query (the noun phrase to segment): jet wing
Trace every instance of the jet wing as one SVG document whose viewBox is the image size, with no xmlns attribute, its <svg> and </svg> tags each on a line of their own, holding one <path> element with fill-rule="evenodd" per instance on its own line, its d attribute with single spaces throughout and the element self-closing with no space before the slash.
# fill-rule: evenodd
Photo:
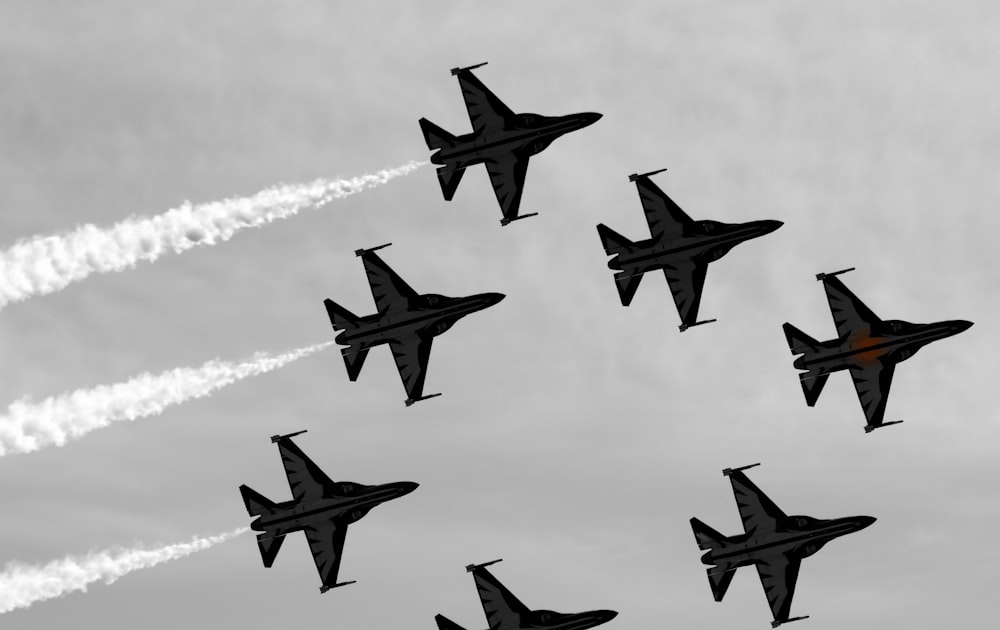
<svg viewBox="0 0 1000 630">
<path fill-rule="evenodd" d="M 505 219 L 511 221 L 517 219 L 529 158 L 513 152 L 508 154 L 486 160 L 485 164 L 497 199 Z"/>
<path fill-rule="evenodd" d="M 473 574 L 485 615 L 491 630 L 516 630 L 520 628 L 522 615 L 526 615 L 531 611 L 520 601 L 485 568 L 479 567 L 473 570 Z"/>
<path fill-rule="evenodd" d="M 895 364 L 887 362 L 877 361 L 862 368 L 852 366 L 850 371 L 859 400 L 866 416 L 867 426 L 874 428 L 883 423 L 886 404 L 894 372 Z"/>
<path fill-rule="evenodd" d="M 321 496 L 325 490 L 332 490 L 334 483 L 297 445 L 287 438 L 280 438 L 278 442 L 279 451 L 291 491 L 295 500 L 307 499 Z"/>
<path fill-rule="evenodd" d="M 516 115 L 469 70 L 458 70 L 457 75 L 471 123 L 475 132 L 502 130 Z"/>
<path fill-rule="evenodd" d="M 734 471 L 729 475 L 738 507 L 744 527 L 746 533 L 751 534 L 758 532 L 764 532 L 773 531 L 777 528 L 778 522 L 787 518 L 783 511 L 741 471 Z"/>
<path fill-rule="evenodd" d="M 433 338 L 429 335 L 412 334 L 390 340 L 390 347 L 402 382 L 409 398 L 415 400 L 421 398 Z"/>
<path fill-rule="evenodd" d="M 412 301 L 419 295 L 373 251 L 367 251 L 362 254 L 363 261 L 373 297 L 380 316 L 391 310 L 406 309 Z"/>
<path fill-rule="evenodd" d="M 671 237 L 679 237 L 687 226 L 691 225 L 693 221 L 674 201 L 646 176 L 639 176 L 635 181 L 645 215 L 652 237 L 656 239 L 664 236 Z"/>
<path fill-rule="evenodd" d="M 664 272 L 672 293 L 678 313 L 683 324 L 690 326 L 696 322 L 704 283 L 707 271 L 707 264 L 695 262 L 694 260 L 664 268 Z"/>
<path fill-rule="evenodd" d="M 303 529 L 318 572 L 322 582 L 325 587 L 333 588 L 337 586 L 337 581 L 346 534 L 347 524 L 339 524 L 331 520 L 322 524 L 312 525 Z"/>
<path fill-rule="evenodd" d="M 857 332 L 868 333 L 872 326 L 881 322 L 880 318 L 876 315 L 835 276 L 826 276 L 823 280 L 827 295 L 830 308 L 837 330 L 838 336 L 842 338 Z"/>
<path fill-rule="evenodd" d="M 775 622 L 779 623 L 789 621 L 790 608 L 801 562 L 800 558 L 793 558 L 783 554 L 770 556 L 757 563 L 756 567 Z"/>
</svg>

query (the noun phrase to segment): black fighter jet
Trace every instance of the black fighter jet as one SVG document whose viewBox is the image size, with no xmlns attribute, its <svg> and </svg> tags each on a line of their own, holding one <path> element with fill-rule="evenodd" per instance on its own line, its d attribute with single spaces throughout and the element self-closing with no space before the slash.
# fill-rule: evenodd
<svg viewBox="0 0 1000 630">
<path fill-rule="evenodd" d="M 814 406 L 830 373 L 846 369 L 850 371 L 866 420 L 865 433 L 903 421 L 883 422 L 886 403 L 896 364 L 909 358 L 925 344 L 963 332 L 973 325 L 971 321 L 953 320 L 924 324 L 916 324 L 900 320 L 881 320 L 835 276 L 855 269 L 851 268 L 831 273 L 817 273 L 816 278 L 823 281 L 837 332 L 837 338 L 820 342 L 807 335 L 789 323 L 783 325 L 787 341 L 793 355 L 803 354 L 794 361 L 792 366 L 805 371 L 798 374 L 808 406 Z"/>
<path fill-rule="evenodd" d="M 562 116 L 546 116 L 530 113 L 516 114 L 488 89 L 470 70 L 487 64 L 483 63 L 465 68 L 453 68 L 450 73 L 458 78 L 473 129 L 472 133 L 454 136 L 423 117 L 419 121 L 428 149 L 437 150 L 431 157 L 431 162 L 440 165 L 437 174 L 445 199 L 450 201 L 453 197 L 466 167 L 482 163 L 486 165 L 494 191 L 502 211 L 501 225 L 536 214 L 519 215 L 519 206 L 529 158 L 545 149 L 559 136 L 585 127 L 599 120 L 603 115 L 595 113 L 581 113 Z"/>
<path fill-rule="evenodd" d="M 741 471 L 760 464 L 753 464 L 735 469 L 725 469 L 722 474 L 729 476 L 745 531 L 742 535 L 725 537 L 696 518 L 690 520 L 699 549 L 708 550 L 701 559 L 704 564 L 713 565 L 707 572 L 712 592 L 716 601 L 722 600 L 738 567 L 755 565 L 773 615 L 772 629 L 783 623 L 808 618 L 804 616 L 789 618 L 790 607 L 802 559 L 813 554 L 834 538 L 861 530 L 875 522 L 875 517 L 859 516 L 825 520 L 804 516 L 788 516 Z"/>
<path fill-rule="evenodd" d="M 451 297 L 435 294 L 418 294 L 404 281 L 374 252 L 389 245 L 385 244 L 374 248 L 356 250 L 355 254 L 362 258 L 378 313 L 360 318 L 328 298 L 324 302 L 334 330 L 343 331 L 334 338 L 338 343 L 348 345 L 341 349 L 350 381 L 356 381 L 370 348 L 382 344 L 389 344 L 407 395 L 406 406 L 441 394 L 423 395 L 423 386 L 433 338 L 447 330 L 462 317 L 500 302 L 505 296 L 499 293 L 486 293 L 463 297 Z"/>
<path fill-rule="evenodd" d="M 249 515 L 258 517 L 251 524 L 252 529 L 259 532 L 257 542 L 265 567 L 271 567 L 287 534 L 299 531 L 304 532 L 322 582 L 319 592 L 324 593 L 333 588 L 350 584 L 355 581 L 337 583 L 337 579 L 347 527 L 367 514 L 369 510 L 381 503 L 406 495 L 419 486 L 413 482 L 399 482 L 376 485 L 364 485 L 352 482 L 333 482 L 289 439 L 306 431 L 300 431 L 292 434 L 271 436 L 271 442 L 277 444 L 294 499 L 276 504 L 244 484 L 239 487 Z"/>
<path fill-rule="evenodd" d="M 597 610 L 579 613 L 560 613 L 549 610 L 531 610 L 522 603 L 485 568 L 502 560 L 495 560 L 479 565 L 467 565 L 465 569 L 473 574 L 483 608 L 490 630 L 585 630 L 606 623 L 617 616 L 617 612 L 610 610 Z M 439 630 L 464 630 L 462 627 L 438 613 L 435 617 Z"/>
<path fill-rule="evenodd" d="M 713 319 L 698 321 L 697 317 L 708 264 L 722 257 L 733 247 L 744 241 L 768 234 L 783 225 L 781 221 L 765 220 L 736 224 L 728 224 L 710 220 L 694 221 L 667 195 L 656 185 L 648 177 L 667 169 L 662 169 L 651 173 L 629 175 L 629 181 L 635 182 L 652 238 L 633 242 L 603 224 L 598 224 L 597 229 L 607 255 L 615 257 L 608 261 L 608 268 L 618 271 L 614 276 L 622 304 L 628 307 L 645 272 L 660 269 L 664 272 L 682 322 L 679 328 L 682 332 L 693 326 L 717 321 Z"/>
</svg>

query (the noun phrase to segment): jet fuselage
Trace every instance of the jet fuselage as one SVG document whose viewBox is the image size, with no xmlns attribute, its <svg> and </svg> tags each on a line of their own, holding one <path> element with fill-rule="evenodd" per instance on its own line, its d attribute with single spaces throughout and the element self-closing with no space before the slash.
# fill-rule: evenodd
<svg viewBox="0 0 1000 630">
<path fill-rule="evenodd" d="M 790 516 L 787 523 L 773 531 L 749 533 L 730 537 L 705 553 L 701 559 L 705 565 L 718 565 L 721 571 L 755 564 L 765 558 L 782 555 L 804 558 L 810 556 L 832 539 L 864 529 L 877 520 L 868 516 L 858 516 L 824 520 L 805 516 Z"/>
<path fill-rule="evenodd" d="M 358 326 L 341 331 L 334 339 L 339 343 L 353 346 L 368 347 L 388 343 L 394 339 L 413 334 L 426 334 L 436 336 L 446 331 L 458 320 L 467 315 L 489 307 L 501 301 L 505 296 L 499 293 L 484 293 L 471 296 L 454 298 L 435 294 L 425 294 L 420 296 L 418 303 L 406 309 L 390 310 L 383 314 L 376 314 L 359 318 Z"/>
<path fill-rule="evenodd" d="M 455 170 L 482 163 L 487 160 L 514 153 L 528 156 L 537 154 L 562 135 L 588 126 L 601 118 L 601 114 L 593 113 L 572 114 L 564 116 L 543 116 L 536 114 L 525 113 L 516 115 L 516 121 L 513 125 L 500 129 L 469 133 L 456 137 L 450 146 L 443 147 L 431 156 L 430 160 L 433 164 L 446 165 Z"/>
<path fill-rule="evenodd" d="M 963 320 L 950 320 L 926 324 L 916 324 L 900 320 L 885 320 L 878 326 L 866 331 L 856 331 L 842 338 L 820 342 L 819 347 L 805 353 L 793 362 L 794 368 L 811 371 L 816 376 L 853 368 L 864 368 L 874 363 L 883 362 L 899 363 L 913 356 L 920 348 L 929 343 L 952 336 L 968 329 L 973 323 Z"/>
<path fill-rule="evenodd" d="M 348 524 L 361 518 L 372 508 L 382 503 L 409 494 L 419 485 L 412 482 L 397 482 L 370 486 L 349 482 L 337 483 L 338 489 L 344 496 L 322 496 L 278 503 L 272 512 L 261 515 L 251 523 L 251 530 L 268 532 L 275 536 L 280 536 L 305 529 L 315 522 L 339 519 Z"/>
<path fill-rule="evenodd" d="M 627 271 L 631 274 L 639 274 L 656 269 L 675 266 L 678 262 L 699 259 L 703 262 L 712 262 L 722 257 L 739 243 L 771 233 L 782 225 L 781 221 L 767 220 L 730 224 L 708 220 L 696 222 L 696 230 L 678 237 L 666 235 L 634 242 L 630 250 L 619 253 L 607 262 L 610 269 Z"/>
</svg>

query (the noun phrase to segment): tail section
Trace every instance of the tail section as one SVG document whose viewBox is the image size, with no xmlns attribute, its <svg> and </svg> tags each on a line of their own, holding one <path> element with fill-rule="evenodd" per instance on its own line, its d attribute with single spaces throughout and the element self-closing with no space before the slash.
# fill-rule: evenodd
<svg viewBox="0 0 1000 630">
<path fill-rule="evenodd" d="M 800 382 L 808 406 L 814 406 L 819 397 L 830 374 L 823 374 L 815 376 L 805 373 L 800 376 Z"/>
<path fill-rule="evenodd" d="M 699 548 L 703 550 L 710 550 L 703 556 L 702 561 L 707 564 L 715 563 L 710 557 L 714 551 L 721 549 L 729 539 L 695 517 L 690 522 Z M 715 600 L 721 602 L 735 574 L 736 568 L 731 569 L 724 565 L 707 568 L 707 575 Z"/>
<path fill-rule="evenodd" d="M 706 550 L 714 550 L 721 546 L 726 542 L 727 538 L 695 517 L 690 519 L 691 524 L 699 549 Z"/>
<path fill-rule="evenodd" d="M 465 168 L 454 169 L 448 166 L 444 166 L 437 169 L 437 174 L 439 181 L 445 200 L 451 201 L 455 193 L 465 171 Z"/>
<path fill-rule="evenodd" d="M 278 553 L 286 536 L 282 535 L 275 537 L 269 537 L 269 534 L 259 534 L 257 541 L 262 558 L 265 567 L 271 567 Z"/>
<path fill-rule="evenodd" d="M 787 342 L 792 354 L 801 354 L 810 352 L 816 350 L 821 345 L 818 341 L 790 324 L 786 322 L 783 326 Z"/>
<path fill-rule="evenodd" d="M 244 484 L 239 488 L 249 515 L 252 516 L 258 516 L 271 513 L 278 507 L 275 503 Z"/>
<path fill-rule="evenodd" d="M 598 224 L 597 229 L 606 253 L 609 255 L 619 254 L 631 251 L 634 247 L 634 243 L 603 224 Z"/>
<path fill-rule="evenodd" d="M 360 324 L 360 319 L 347 309 L 327 298 L 324 303 L 333 327 L 336 329 L 344 329 L 344 330 L 356 328 Z"/>
<path fill-rule="evenodd" d="M 435 616 L 435 620 L 439 629 L 440 630 L 465 630 L 464 628 L 440 614 Z"/>
<path fill-rule="evenodd" d="M 451 146 L 456 139 L 456 137 L 425 118 L 421 118 L 419 122 L 427 147 L 432 150 Z"/>
</svg>

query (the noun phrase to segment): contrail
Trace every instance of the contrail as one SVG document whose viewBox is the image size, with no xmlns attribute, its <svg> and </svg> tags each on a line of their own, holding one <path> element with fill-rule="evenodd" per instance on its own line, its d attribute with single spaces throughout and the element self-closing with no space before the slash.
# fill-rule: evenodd
<svg viewBox="0 0 1000 630">
<path fill-rule="evenodd" d="M 35 403 L 27 397 L 15 401 L 0 418 L 0 456 L 10 453 L 28 453 L 53 444 L 62 446 L 71 438 L 77 438 L 93 430 L 107 426 L 114 421 L 131 420 L 161 413 L 167 407 L 195 398 L 203 397 L 225 386 L 248 377 L 268 372 L 333 345 L 331 341 L 272 356 L 262 353 L 255 354 L 250 360 L 240 363 L 212 360 L 197 368 L 178 368 L 155 375 L 144 373 L 125 382 L 78 390 Z"/>
<path fill-rule="evenodd" d="M 224 542 L 249 530 L 244 527 L 223 534 L 202 538 L 195 537 L 191 541 L 148 550 L 143 548 L 125 549 L 116 547 L 82 556 L 71 556 L 50 562 L 43 566 L 35 566 L 12 562 L 8 563 L 0 574 L 0 614 L 19 608 L 26 608 L 37 602 L 58 597 L 77 590 L 86 592 L 88 585 L 101 579 L 109 585 L 128 573 L 189 555 Z"/>
<path fill-rule="evenodd" d="M 427 162 L 410 162 L 405 165 L 349 179 L 320 179 L 308 184 L 284 185 L 266 189 L 254 195 L 195 205 L 188 202 L 155 217 L 133 216 L 109 228 L 87 224 L 65 234 L 22 239 L 0 255 L 0 308 L 36 295 L 53 293 L 93 273 L 119 271 L 133 267 L 140 261 L 154 261 L 166 252 L 180 253 L 197 245 L 210 245 L 227 240 L 244 227 L 257 227 L 290 216 L 307 207 L 315 207 L 385 183 L 394 178 L 411 172 Z"/>
</svg>

